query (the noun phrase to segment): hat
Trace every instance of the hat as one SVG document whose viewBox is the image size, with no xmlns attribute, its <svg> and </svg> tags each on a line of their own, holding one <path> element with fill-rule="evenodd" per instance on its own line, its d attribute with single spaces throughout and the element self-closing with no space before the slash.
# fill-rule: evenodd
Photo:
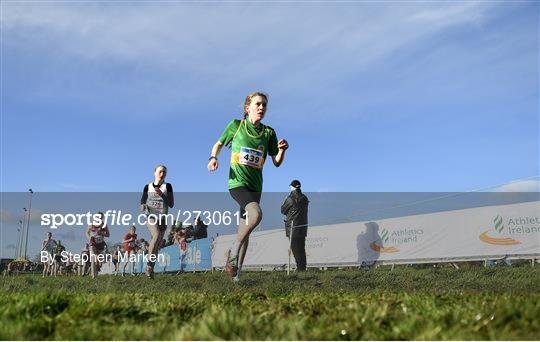
<svg viewBox="0 0 540 342">
<path fill-rule="evenodd" d="M 300 181 L 296 180 L 294 180 L 290 183 L 290 187 L 291 186 L 295 188 L 300 188 L 301 186 L 301 185 Z"/>
</svg>

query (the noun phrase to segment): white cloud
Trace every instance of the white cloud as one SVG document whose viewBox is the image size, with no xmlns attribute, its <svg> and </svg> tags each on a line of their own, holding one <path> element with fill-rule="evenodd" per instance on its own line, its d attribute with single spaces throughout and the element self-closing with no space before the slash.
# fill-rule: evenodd
<svg viewBox="0 0 540 342">
<path fill-rule="evenodd" d="M 439 2 L 434 4 L 428 8 L 422 9 L 418 11 L 410 17 L 410 20 L 417 21 L 426 24 L 439 26 L 440 25 L 446 26 L 450 23 L 469 22 L 479 23 L 482 18 L 482 13 L 477 10 L 479 3 L 474 2 L 463 2 L 455 3 L 450 6 L 446 3 Z"/>
<path fill-rule="evenodd" d="M 517 181 L 513 181 L 507 184 L 500 186 L 493 190 L 495 192 L 540 192 L 540 180 L 519 180 Z"/>
<path fill-rule="evenodd" d="M 316 49 L 328 56 L 347 55 L 342 52 L 355 51 L 363 54 L 349 57 L 351 62 L 366 61 L 391 51 L 398 46 L 412 42 L 420 37 L 448 27 L 480 21 L 493 5 L 488 3 L 469 2 L 463 3 L 428 4 L 399 6 L 372 6 L 355 4 L 327 5 L 289 4 L 285 6 L 267 5 L 248 6 L 236 4 L 209 5 L 177 4 L 160 5 L 138 4 L 90 4 L 43 3 L 9 4 L 5 6 L 4 23 L 7 37 L 13 33 L 21 34 L 28 40 L 48 37 L 53 49 L 63 49 L 89 59 L 111 58 L 176 66 L 198 67 L 202 70 L 228 69 L 226 62 L 237 63 L 249 68 L 259 63 L 249 63 L 261 58 L 272 65 L 280 65 L 284 60 L 300 58 L 305 61 L 313 56 L 302 55 Z M 222 60 L 225 65 L 203 64 L 204 60 Z M 332 62 L 333 58 L 321 57 L 321 62 Z M 195 60 L 202 63 L 192 65 Z"/>
<path fill-rule="evenodd" d="M 11 3 L 4 5 L 4 36 L 11 48 L 46 46 L 54 57 L 69 63 L 95 67 L 98 79 L 93 87 L 98 89 L 107 85 L 126 98 L 173 99 L 181 103 L 197 103 L 206 94 L 226 92 L 239 87 L 252 89 L 252 85 L 272 90 L 278 96 L 325 94 L 325 98 L 339 102 L 351 95 L 352 90 L 341 84 L 344 79 L 355 78 L 374 63 L 384 63 L 385 58 L 392 58 L 401 47 L 419 44 L 422 39 L 457 26 L 481 23 L 495 3 L 477 2 L 440 3 L 408 3 L 401 6 L 391 5 L 352 3 L 331 4 L 205 3 L 201 4 L 189 3 L 113 3 Z M 58 87 L 66 87 L 68 75 L 56 74 L 49 82 Z M 114 79 L 115 68 L 124 68 L 133 78 Z M 314 103 L 313 107 L 328 113 L 333 104 L 326 101 L 324 106 Z M 31 96 L 47 96 L 47 89 L 40 89 Z M 58 91 L 48 83 L 51 96 L 57 96 Z M 82 92 L 76 96 L 90 96 Z M 367 97 L 364 101 L 377 101 Z"/>
</svg>

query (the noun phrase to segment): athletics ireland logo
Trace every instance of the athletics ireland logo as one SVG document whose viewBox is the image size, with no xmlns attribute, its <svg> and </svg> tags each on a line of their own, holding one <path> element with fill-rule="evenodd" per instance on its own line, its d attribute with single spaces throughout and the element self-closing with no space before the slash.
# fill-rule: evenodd
<svg viewBox="0 0 540 342">
<path fill-rule="evenodd" d="M 496 237 L 487 235 L 490 231 L 488 230 L 482 233 L 479 237 L 480 240 L 486 243 L 496 245 L 515 245 L 520 244 L 520 242 L 510 237 L 500 237 L 505 230 L 505 226 L 503 222 L 503 218 L 498 214 L 493 221 L 494 226 L 493 227 Z"/>
<path fill-rule="evenodd" d="M 370 245 L 371 249 L 378 252 L 383 253 L 392 253 L 399 252 L 399 249 L 394 246 L 387 246 L 390 235 L 391 235 L 389 231 L 385 229 L 383 229 L 380 236 L 380 245 L 376 243 L 379 241 L 373 241 Z"/>
</svg>

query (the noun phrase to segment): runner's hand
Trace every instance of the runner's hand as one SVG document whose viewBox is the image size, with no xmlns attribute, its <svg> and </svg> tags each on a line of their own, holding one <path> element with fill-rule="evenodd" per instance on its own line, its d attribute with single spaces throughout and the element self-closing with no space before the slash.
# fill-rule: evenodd
<svg viewBox="0 0 540 342">
<path fill-rule="evenodd" d="M 213 158 L 209 161 L 207 167 L 209 171 L 213 171 L 217 170 L 219 165 L 217 159 Z"/>
<path fill-rule="evenodd" d="M 284 139 L 281 139 L 278 143 L 278 149 L 283 150 L 283 151 L 287 150 L 289 146 L 288 142 Z"/>
<path fill-rule="evenodd" d="M 145 212 L 147 205 L 145 204 L 141 204 L 140 206 L 140 210 L 141 212 Z"/>
</svg>

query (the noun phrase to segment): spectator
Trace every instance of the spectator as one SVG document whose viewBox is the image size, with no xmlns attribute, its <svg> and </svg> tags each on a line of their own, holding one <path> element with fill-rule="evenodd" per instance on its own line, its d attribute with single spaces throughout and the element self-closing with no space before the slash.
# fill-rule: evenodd
<svg viewBox="0 0 540 342">
<path fill-rule="evenodd" d="M 285 224 L 286 236 L 290 239 L 292 252 L 296 261 L 297 269 L 299 271 L 306 271 L 306 259 L 305 242 L 307 234 L 308 222 L 308 209 L 309 199 L 301 192 L 301 183 L 297 180 L 293 180 L 290 185 L 291 192 L 285 200 L 281 207 L 281 213 L 286 216 Z"/>
<path fill-rule="evenodd" d="M 194 229 L 193 231 L 194 239 L 200 239 L 207 238 L 207 229 L 208 225 L 205 225 L 201 219 L 199 218 L 201 217 L 197 217 L 195 221 Z"/>
</svg>

